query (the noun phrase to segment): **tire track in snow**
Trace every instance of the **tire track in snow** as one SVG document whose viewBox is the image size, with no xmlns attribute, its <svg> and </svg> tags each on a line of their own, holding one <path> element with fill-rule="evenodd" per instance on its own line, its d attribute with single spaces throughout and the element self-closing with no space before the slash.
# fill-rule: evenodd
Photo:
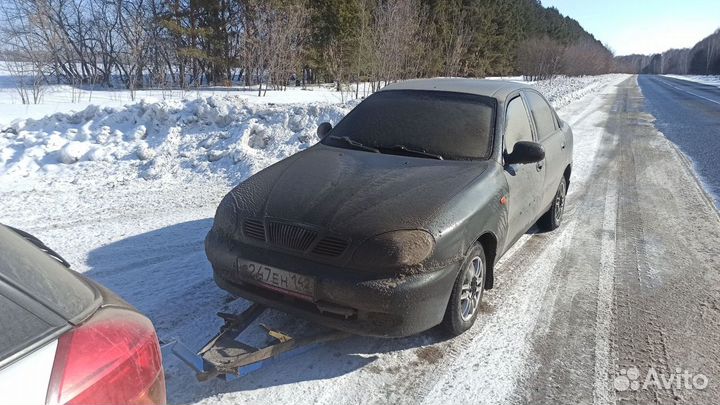
<svg viewBox="0 0 720 405">
<path fill-rule="evenodd" d="M 618 183 L 611 181 L 612 185 L 608 187 L 605 203 L 604 216 L 602 228 L 601 251 L 601 266 L 598 277 L 597 313 L 596 318 L 594 388 L 593 402 L 598 405 L 615 404 L 614 388 L 610 384 L 610 371 L 611 367 L 610 345 L 612 322 L 612 311 L 615 263 L 616 231 L 618 195 Z M 617 170 L 613 170 L 609 178 L 617 178 Z"/>
</svg>

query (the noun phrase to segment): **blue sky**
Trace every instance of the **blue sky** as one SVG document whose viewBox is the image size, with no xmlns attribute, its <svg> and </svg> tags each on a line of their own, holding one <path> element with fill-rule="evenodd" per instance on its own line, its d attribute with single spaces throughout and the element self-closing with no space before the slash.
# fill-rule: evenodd
<svg viewBox="0 0 720 405">
<path fill-rule="evenodd" d="M 698 41 L 720 28 L 720 0 L 555 0 L 542 0 L 543 5 L 556 7 L 562 14 L 574 18 L 589 32 L 612 49 L 618 55 L 637 53 L 649 54 L 661 52 L 671 48 L 691 47 Z"/>
</svg>

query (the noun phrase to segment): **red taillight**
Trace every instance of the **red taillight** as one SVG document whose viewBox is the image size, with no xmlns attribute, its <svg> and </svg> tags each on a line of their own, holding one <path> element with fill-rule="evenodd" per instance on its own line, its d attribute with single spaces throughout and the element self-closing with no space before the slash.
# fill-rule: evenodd
<svg viewBox="0 0 720 405">
<path fill-rule="evenodd" d="M 165 404 L 166 398 L 164 375 L 158 340 L 151 322 L 140 314 L 127 310 L 111 308 L 101 310 L 84 324 L 60 337 L 57 348 L 47 399 L 48 404 Z"/>
</svg>

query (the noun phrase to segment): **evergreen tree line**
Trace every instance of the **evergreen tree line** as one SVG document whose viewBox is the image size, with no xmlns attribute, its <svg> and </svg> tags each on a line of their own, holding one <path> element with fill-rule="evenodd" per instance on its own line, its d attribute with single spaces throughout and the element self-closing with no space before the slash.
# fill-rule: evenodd
<svg viewBox="0 0 720 405">
<path fill-rule="evenodd" d="M 671 49 L 660 54 L 646 55 L 630 55 L 615 57 L 616 68 L 619 72 L 630 73 L 665 74 L 720 75 L 720 28 L 712 34 L 700 41 L 691 48 Z"/>
<path fill-rule="evenodd" d="M 605 73 L 613 69 L 611 52 L 571 18 L 563 16 L 556 9 L 543 7 L 539 0 L 3 0 L 0 4 L 0 50 L 2 59 L 13 64 L 17 74 L 37 82 L 122 86 L 132 90 L 145 87 L 172 87 L 187 88 L 206 85 L 259 84 L 260 90 L 308 82 L 336 82 L 339 89 L 341 84 L 371 82 L 373 87 L 383 82 L 416 77 L 445 76 L 483 77 L 490 75 L 522 74 L 536 78 L 546 78 L 558 74 L 580 75 Z"/>
</svg>

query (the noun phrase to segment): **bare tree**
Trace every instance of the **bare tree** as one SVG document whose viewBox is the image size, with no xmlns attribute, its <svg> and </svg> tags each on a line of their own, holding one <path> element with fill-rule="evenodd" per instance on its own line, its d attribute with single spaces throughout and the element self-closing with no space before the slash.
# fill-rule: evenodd
<svg viewBox="0 0 720 405">
<path fill-rule="evenodd" d="M 307 26 L 307 16 L 303 11 L 302 4 L 297 1 L 277 3 L 260 0 L 246 0 L 242 13 L 243 37 L 241 42 L 242 50 L 242 56 L 247 72 L 252 72 L 255 81 L 258 85 L 258 96 L 264 95 L 269 85 L 284 89 L 291 74 L 300 70 L 301 66 L 301 58 L 308 35 Z"/>
<path fill-rule="evenodd" d="M 149 11 L 146 0 L 117 0 L 117 21 L 123 45 L 117 53 L 117 57 L 114 63 L 121 74 L 123 80 L 131 93 L 131 97 L 134 101 L 136 89 L 144 85 L 147 55 L 152 34 L 148 28 L 152 22 L 149 17 Z"/>
<path fill-rule="evenodd" d="M 520 72 L 531 80 L 538 80 L 551 79 L 561 72 L 563 57 L 565 50 L 563 46 L 547 37 L 540 38 L 531 38 L 522 42 L 518 48 L 518 54 L 517 59 Z"/>
<path fill-rule="evenodd" d="M 304 46 L 308 36 L 307 26 L 308 20 L 300 3 L 296 2 L 287 2 L 273 9 L 269 26 L 267 27 L 270 40 L 270 54 L 267 65 L 268 74 L 275 87 L 284 90 L 291 75 L 299 70 Z"/>
<path fill-rule="evenodd" d="M 0 36 L 3 42 L 3 47 L 6 51 L 2 53 L 2 58 L 5 62 L 6 69 L 14 79 L 17 91 L 23 104 L 37 104 L 41 102 L 45 87 L 47 83 L 51 62 L 50 54 L 46 52 L 42 42 L 36 37 L 28 34 L 38 29 L 37 22 L 41 20 L 41 16 L 29 12 L 24 3 L 16 0 L 8 0 L 6 6 L 2 8 Z"/>
<path fill-rule="evenodd" d="M 593 75 L 608 73 L 612 67 L 613 59 L 613 55 L 603 45 L 598 42 L 587 40 L 583 40 L 574 43 L 565 48 L 563 54 L 562 69 L 562 73 L 572 76 Z"/>
<path fill-rule="evenodd" d="M 467 14 L 463 9 L 458 12 L 449 12 L 445 8 L 442 13 L 436 17 L 439 21 L 440 29 L 443 31 L 438 34 L 440 48 L 439 53 L 442 57 L 444 76 L 456 76 L 461 74 L 462 70 L 462 62 L 473 34 L 473 30 L 467 19 Z"/>
<path fill-rule="evenodd" d="M 39 104 L 42 100 L 45 88 L 46 82 L 41 64 L 38 64 L 32 61 L 12 60 L 7 60 L 13 56 L 5 54 L 4 57 L 6 59 L 4 63 L 5 69 L 9 72 L 15 83 L 15 87 L 22 104 Z"/>
<path fill-rule="evenodd" d="M 424 9 L 418 0 L 398 0 L 390 2 L 379 0 L 376 5 L 373 31 L 373 44 L 374 56 L 372 60 L 374 67 L 374 79 L 379 87 L 380 82 L 408 78 L 410 71 L 416 70 L 414 64 L 418 60 L 413 57 L 417 55 L 418 44 L 417 39 L 424 20 Z"/>
</svg>

